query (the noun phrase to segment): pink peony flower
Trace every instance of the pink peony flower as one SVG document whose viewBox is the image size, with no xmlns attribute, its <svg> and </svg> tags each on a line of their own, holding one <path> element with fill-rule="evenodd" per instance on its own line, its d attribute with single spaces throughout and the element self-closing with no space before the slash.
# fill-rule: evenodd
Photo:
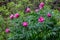
<svg viewBox="0 0 60 40">
<path fill-rule="evenodd" d="M 44 19 L 41 15 L 40 18 L 39 17 L 38 22 L 43 22 L 44 20 Z"/>
<path fill-rule="evenodd" d="M 8 33 L 10 32 L 10 29 L 8 28 L 6 28 L 5 32 Z"/>
<path fill-rule="evenodd" d="M 40 9 L 36 9 L 35 12 L 38 12 L 39 10 Z"/>
<path fill-rule="evenodd" d="M 10 16 L 10 19 L 13 19 L 14 17 L 14 15 L 12 13 Z"/>
<path fill-rule="evenodd" d="M 44 7 L 41 6 L 38 8 L 42 9 Z"/>
<path fill-rule="evenodd" d="M 46 15 L 49 17 L 51 17 L 51 14 L 49 13 Z"/>
<path fill-rule="evenodd" d="M 25 28 L 26 26 L 27 28 L 28 24 L 27 22 L 23 22 L 22 24 Z"/>
<path fill-rule="evenodd" d="M 26 11 L 27 13 L 31 11 L 30 8 L 27 8 Z"/>
<path fill-rule="evenodd" d="M 20 16 L 17 12 L 14 16 L 16 18 L 18 18 Z"/>
<path fill-rule="evenodd" d="M 42 9 L 44 6 L 44 2 L 42 2 L 39 4 L 39 8 Z"/>
</svg>

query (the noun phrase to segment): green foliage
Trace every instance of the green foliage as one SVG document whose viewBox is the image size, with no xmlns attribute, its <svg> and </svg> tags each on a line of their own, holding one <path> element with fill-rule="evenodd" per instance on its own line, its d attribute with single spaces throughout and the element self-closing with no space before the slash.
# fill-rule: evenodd
<svg viewBox="0 0 60 40">
<path fill-rule="evenodd" d="M 15 26 L 10 27 L 11 33 L 10 35 L 9 33 L 7 40 L 59 40 L 60 36 L 60 32 L 59 29 L 60 31 L 60 26 L 57 25 L 60 20 L 59 16 L 60 18 L 60 16 L 59 12 L 56 10 L 52 11 L 54 10 L 49 9 L 49 7 L 47 6 L 45 6 L 44 9 L 43 9 L 36 13 L 37 12 L 26 13 L 26 14 L 19 12 L 21 13 L 19 18 L 11 20 L 11 22 L 9 22 Z M 41 16 L 43 16 L 45 19 L 46 20 L 42 23 L 38 22 L 38 18 Z M 26 27 L 22 26 L 22 22 L 24 22 L 24 21 L 28 22 L 28 26 Z M 50 17 L 51 18 L 47 17 L 47 13 L 50 12 L 52 16 Z M 9 36 L 12 35 L 14 36 Z M 22 14 L 23 14 L 23 15 L 22 16 Z"/>
<path fill-rule="evenodd" d="M 7 10 L 5 6 L 1 6 L 3 7 L 0 7 L 0 14 L 4 17 L 9 15 L 10 13 L 8 10 L 8 8 Z"/>
<path fill-rule="evenodd" d="M 49 5 L 48 4 L 47 6 L 48 2 L 52 2 L 52 0 L 46 0 L 48 1 L 44 0 L 32 0 L 34 1 L 30 0 L 12 0 L 12 2 L 8 2 L 6 5 L 0 6 L 0 14 L 3 16 L 0 16 L 0 40 L 60 40 L 60 17 L 59 19 L 60 15 L 60 14 L 58 10 L 51 10 Z M 46 4 L 42 10 L 39 10 L 39 12 L 35 12 L 34 8 L 35 10 L 37 6 L 38 9 L 38 6 L 41 1 L 45 1 L 46 3 Z M 19 13 L 20 15 L 20 17 L 12 20 L 9 19 L 11 18 L 7 17 L 11 15 L 9 14 L 16 14 L 14 13 Z M 24 13 L 24 11 L 26 7 L 30 7 L 31 8 L 31 12 L 29 13 Z M 41 16 L 43 16 L 45 20 L 43 21 L 45 22 L 40 23 L 39 21 L 38 23 L 38 18 Z M 28 26 L 26 27 L 22 26 L 22 22 L 24 22 L 24 21 L 28 22 Z M 5 33 L 5 29 L 8 27 L 10 29 L 10 33 Z M 47 14 L 48 12 L 51 13 L 51 17 L 47 17 Z M 4 0 L 0 0 L 2 1 Z"/>
<path fill-rule="evenodd" d="M 4 20 L 0 14 L 0 40 L 4 40 L 6 37 L 5 36 L 5 32 L 4 31 L 6 27 L 6 24 Z"/>
</svg>

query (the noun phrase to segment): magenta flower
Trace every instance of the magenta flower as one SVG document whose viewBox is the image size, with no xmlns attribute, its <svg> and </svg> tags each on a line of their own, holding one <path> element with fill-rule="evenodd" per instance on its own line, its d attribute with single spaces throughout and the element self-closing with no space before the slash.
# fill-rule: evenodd
<svg viewBox="0 0 60 40">
<path fill-rule="evenodd" d="M 51 17 L 51 14 L 49 13 L 46 15 L 49 17 Z"/>
<path fill-rule="evenodd" d="M 18 18 L 20 16 L 17 12 L 14 16 L 16 18 Z"/>
<path fill-rule="evenodd" d="M 6 28 L 5 32 L 8 33 L 10 32 L 10 29 L 8 28 Z"/>
<path fill-rule="evenodd" d="M 27 13 L 31 11 L 30 8 L 27 8 L 26 11 Z"/>
<path fill-rule="evenodd" d="M 10 19 L 13 19 L 14 17 L 14 15 L 12 13 L 10 16 Z"/>
<path fill-rule="evenodd" d="M 42 2 L 39 4 L 39 8 L 42 9 L 44 6 L 44 2 Z"/>
<path fill-rule="evenodd" d="M 28 24 L 27 22 L 23 22 L 22 24 L 25 28 L 26 26 L 27 28 Z"/>
<path fill-rule="evenodd" d="M 44 20 L 44 19 L 41 15 L 40 18 L 39 17 L 38 22 L 43 22 Z"/>
<path fill-rule="evenodd" d="M 35 12 L 38 12 L 39 10 L 40 9 L 36 9 Z"/>
</svg>

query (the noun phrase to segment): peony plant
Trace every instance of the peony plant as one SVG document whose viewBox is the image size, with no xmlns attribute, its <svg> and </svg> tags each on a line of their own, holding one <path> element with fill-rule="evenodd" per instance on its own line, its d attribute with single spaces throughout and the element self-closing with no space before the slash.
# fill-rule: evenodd
<svg viewBox="0 0 60 40">
<path fill-rule="evenodd" d="M 45 3 L 44 2 L 42 2 L 39 4 L 39 7 L 38 10 L 37 9 L 35 11 L 31 12 L 32 10 L 30 10 L 30 8 L 27 8 L 25 11 L 26 11 L 26 13 L 22 13 L 22 14 L 21 13 L 14 13 L 15 14 L 10 16 L 10 23 L 13 24 L 15 26 L 9 27 L 10 28 L 5 30 L 7 34 L 8 33 L 9 35 L 7 36 L 8 37 L 7 40 L 57 40 L 57 36 L 59 38 L 58 34 L 60 35 L 58 31 L 59 31 L 59 26 L 57 24 L 60 21 L 60 18 L 58 19 L 58 17 L 60 17 L 60 15 L 58 15 L 59 13 L 58 11 L 56 16 L 53 10 L 49 9 L 49 7 L 45 5 Z M 12 21 L 11 19 L 13 19 Z M 9 33 L 11 33 L 10 35 Z M 12 36 L 9 36 L 12 35 Z M 23 16 L 22 15 L 23 14 Z M 10 32 L 8 33 L 8 32 Z M 28 14 L 27 14 L 28 13 Z M 57 26 L 58 26 L 58 27 Z M 57 32 L 58 32 L 58 33 Z"/>
</svg>

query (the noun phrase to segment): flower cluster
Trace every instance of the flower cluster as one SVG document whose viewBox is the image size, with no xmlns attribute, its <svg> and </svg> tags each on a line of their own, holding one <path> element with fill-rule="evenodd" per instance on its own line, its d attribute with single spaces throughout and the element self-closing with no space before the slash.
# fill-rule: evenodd
<svg viewBox="0 0 60 40">
<path fill-rule="evenodd" d="M 18 18 L 19 16 L 19 14 L 17 13 L 13 15 L 13 14 L 10 15 L 10 19 Z"/>
<path fill-rule="evenodd" d="M 16 14 L 11 14 L 10 17 L 11 20 L 15 18 L 18 18 L 20 16 L 17 12 Z M 39 9 L 36 9 L 35 12 L 36 12 L 40 11 L 38 10 L 41 9 L 44 7 L 44 3 L 42 1 L 39 5 Z M 38 19 L 38 22 L 42 23 L 43 21 L 44 23 L 45 18 L 42 16 L 41 15 Z M 27 27 L 28 26 L 28 22 L 25 22 L 25 20 L 22 24 L 22 26 Z M 31 10 L 30 8 L 26 8 L 26 10 L 25 10 L 27 13 L 32 11 Z M 5 32 L 8 33 L 10 32 L 10 29 L 6 28 Z M 51 14 L 49 13 L 46 15 L 49 17 L 51 17 Z"/>
</svg>

